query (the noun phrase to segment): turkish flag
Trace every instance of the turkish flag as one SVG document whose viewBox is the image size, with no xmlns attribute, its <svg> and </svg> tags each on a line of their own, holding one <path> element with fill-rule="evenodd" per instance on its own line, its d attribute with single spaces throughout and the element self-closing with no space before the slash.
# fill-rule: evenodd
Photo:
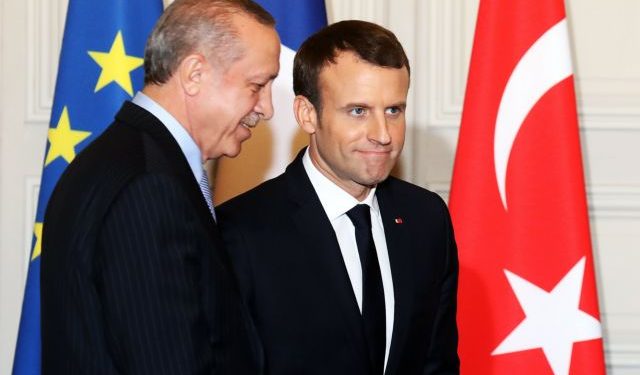
<svg viewBox="0 0 640 375">
<path fill-rule="evenodd" d="M 459 313 L 460 353 L 463 374 L 605 374 L 600 322 L 587 210 L 567 24 L 562 0 L 481 0 L 453 175 L 450 204 L 460 255 Z"/>
</svg>

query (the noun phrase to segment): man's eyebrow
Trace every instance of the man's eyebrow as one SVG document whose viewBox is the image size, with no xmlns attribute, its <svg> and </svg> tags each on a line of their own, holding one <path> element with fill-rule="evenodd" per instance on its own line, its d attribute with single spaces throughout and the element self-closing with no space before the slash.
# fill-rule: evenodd
<svg viewBox="0 0 640 375">
<path fill-rule="evenodd" d="M 361 102 L 350 102 L 352 103 L 348 103 L 341 108 L 345 108 L 360 107 L 365 108 L 370 108 L 371 106 L 365 103 Z"/>
<path fill-rule="evenodd" d="M 392 104 L 386 107 L 397 107 L 406 108 L 407 106 L 407 105 L 406 101 L 403 101 L 399 102 Z"/>
</svg>

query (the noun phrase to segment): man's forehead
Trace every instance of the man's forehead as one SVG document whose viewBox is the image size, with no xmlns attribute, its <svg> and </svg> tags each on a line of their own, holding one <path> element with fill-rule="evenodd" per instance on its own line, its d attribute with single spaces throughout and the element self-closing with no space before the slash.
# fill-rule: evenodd
<svg viewBox="0 0 640 375">
<path fill-rule="evenodd" d="M 363 59 L 352 53 L 339 56 L 334 63 L 325 64 L 319 73 L 318 78 L 318 84 L 320 87 L 324 84 L 334 84 L 341 85 L 357 83 L 364 84 L 368 84 L 370 80 L 375 80 L 384 79 L 390 82 L 401 82 L 406 80 L 408 85 L 409 75 L 406 67 L 399 68 L 382 66 L 371 63 Z"/>
<path fill-rule="evenodd" d="M 321 68 L 319 75 L 320 78 L 325 72 L 341 72 L 351 70 L 359 71 L 365 68 L 371 68 L 375 71 L 379 69 L 380 72 L 389 71 L 402 71 L 406 72 L 408 78 L 408 70 L 406 66 L 399 68 L 379 65 L 368 61 L 359 56 L 358 54 L 352 51 L 337 51 L 332 60 L 325 63 Z"/>
</svg>

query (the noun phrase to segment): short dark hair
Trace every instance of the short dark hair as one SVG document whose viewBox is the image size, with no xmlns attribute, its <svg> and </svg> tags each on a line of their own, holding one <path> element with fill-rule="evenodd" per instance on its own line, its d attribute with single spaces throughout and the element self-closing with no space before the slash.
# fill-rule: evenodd
<svg viewBox="0 0 640 375">
<path fill-rule="evenodd" d="M 266 10 L 252 0 L 175 0 L 165 11 L 156 24 L 148 40 L 145 48 L 144 65 L 145 74 L 144 79 L 145 84 L 159 84 L 166 83 L 171 77 L 182 59 L 193 52 L 199 51 L 223 64 L 227 64 L 241 57 L 243 52 L 238 46 L 238 34 L 230 19 L 233 14 L 246 14 L 262 24 L 268 26 L 275 26 L 275 20 Z"/>
<path fill-rule="evenodd" d="M 318 86 L 319 75 L 323 67 L 335 62 L 335 58 L 342 52 L 353 52 L 364 61 L 381 67 L 400 68 L 406 67 L 410 74 L 410 68 L 409 61 L 401 44 L 393 33 L 382 26 L 369 22 L 357 20 L 348 20 L 335 23 L 322 29 L 307 39 L 300 47 L 294 58 L 293 79 L 294 90 L 295 94 L 305 96 L 319 111 L 322 105 Z"/>
</svg>

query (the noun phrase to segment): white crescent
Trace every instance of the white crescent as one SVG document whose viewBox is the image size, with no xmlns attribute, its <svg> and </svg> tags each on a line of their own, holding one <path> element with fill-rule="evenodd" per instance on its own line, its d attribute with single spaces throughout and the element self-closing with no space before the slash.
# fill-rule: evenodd
<svg viewBox="0 0 640 375">
<path fill-rule="evenodd" d="M 494 142 L 494 160 L 497 183 L 503 207 L 507 210 L 506 183 L 507 165 L 515 138 L 527 115 L 545 93 L 557 84 L 572 74 L 572 66 L 566 17 L 545 32 L 524 54 L 514 69 L 505 87 L 500 103 L 496 120 Z"/>
</svg>

